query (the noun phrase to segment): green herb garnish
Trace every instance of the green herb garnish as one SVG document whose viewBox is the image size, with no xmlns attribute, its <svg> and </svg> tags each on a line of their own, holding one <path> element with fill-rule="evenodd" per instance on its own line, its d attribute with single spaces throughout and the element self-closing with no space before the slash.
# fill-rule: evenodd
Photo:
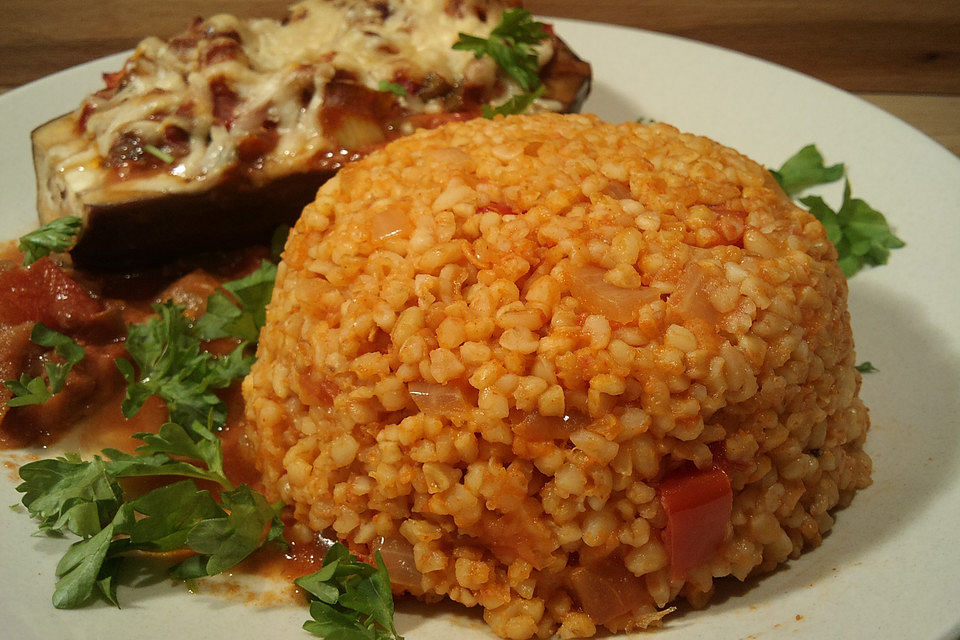
<svg viewBox="0 0 960 640">
<path fill-rule="evenodd" d="M 820 196 L 809 196 L 799 199 L 825 227 L 828 239 L 834 244 L 838 253 L 838 262 L 846 277 L 850 278 L 865 265 L 875 266 L 887 263 L 891 249 L 903 247 L 905 243 L 893 234 L 883 214 L 875 210 L 862 200 L 851 198 L 849 181 L 845 183 L 842 205 L 839 210 L 833 211 Z"/>
<path fill-rule="evenodd" d="M 533 47 L 548 37 L 543 24 L 532 19 L 530 12 L 516 7 L 504 12 L 500 22 L 492 31 L 489 38 L 483 38 L 463 33 L 459 33 L 459 38 L 452 48 L 458 50 L 472 51 L 477 59 L 487 54 L 512 78 L 527 92 L 533 92 L 540 84 L 538 59 Z"/>
<path fill-rule="evenodd" d="M 7 380 L 3 383 L 14 395 L 5 403 L 11 407 L 43 404 L 50 398 L 52 394 L 47 384 L 40 375 L 32 378 L 24 372 L 18 380 Z"/>
<path fill-rule="evenodd" d="M 541 85 L 535 91 L 516 95 L 498 107 L 492 108 L 487 105 L 482 105 L 482 117 L 490 119 L 497 115 L 507 115 L 523 113 L 535 100 L 543 95 L 545 91 L 545 87 Z"/>
<path fill-rule="evenodd" d="M 197 322 L 195 328 L 200 338 L 208 340 L 232 336 L 254 344 L 258 339 L 260 330 L 265 324 L 265 308 L 271 297 L 277 270 L 276 264 L 264 260 L 258 269 L 245 277 L 224 284 L 222 289 L 231 295 L 218 290 L 208 297 L 206 312 Z"/>
<path fill-rule="evenodd" d="M 150 396 L 157 395 L 166 403 L 172 421 L 190 428 L 196 423 L 207 424 L 209 419 L 216 427 L 223 427 L 226 419 L 225 404 L 212 390 L 224 388 L 248 373 L 254 357 L 244 355 L 245 343 L 241 343 L 228 356 L 216 357 L 201 349 L 201 337 L 193 324 L 183 315 L 184 307 L 168 302 L 152 305 L 158 315 L 129 328 L 126 347 L 134 363 L 120 358 L 116 363 L 128 385 L 121 409 L 125 418 L 133 416 Z"/>
<path fill-rule="evenodd" d="M 213 433 L 196 424 L 193 429 L 200 435 L 192 436 L 178 424 L 167 423 L 158 434 L 139 434 L 135 437 L 146 442 L 132 455 L 109 449 L 86 462 L 76 453 L 26 464 L 20 468 L 22 502 L 32 517 L 39 519 L 39 530 L 58 535 L 69 532 L 82 539 L 72 544 L 58 564 L 53 601 L 56 608 L 77 608 L 90 602 L 95 592 L 116 605 L 116 575 L 133 551 L 163 552 L 183 549 L 197 553 L 171 569 L 172 576 L 183 579 L 217 574 L 231 567 L 268 542 L 282 543 L 281 504 L 270 505 L 265 498 L 245 485 L 234 487 L 223 473 L 219 441 Z M 119 482 L 121 478 L 155 476 L 186 478 L 136 497 L 127 494 Z M 194 478 L 216 482 L 222 489 L 219 504 L 208 490 L 197 487 Z"/>
<path fill-rule="evenodd" d="M 811 144 L 804 147 L 785 162 L 779 170 L 769 170 L 786 193 L 790 197 L 812 186 L 833 182 L 842 178 L 844 174 L 844 163 L 839 163 L 826 168 L 822 157 L 815 145 Z"/>
<path fill-rule="evenodd" d="M 70 337 L 48 328 L 42 323 L 38 322 L 33 327 L 30 338 L 32 342 L 41 346 L 54 348 L 56 354 L 63 358 L 64 363 L 45 363 L 44 368 L 47 379 L 46 383 L 41 376 L 31 378 L 23 373 L 19 380 L 4 380 L 4 385 L 13 392 L 14 396 L 6 403 L 12 407 L 44 403 L 54 394 L 60 392 L 64 387 L 68 373 L 84 356 L 84 348 Z"/>
<path fill-rule="evenodd" d="M 143 146 L 144 151 L 152 155 L 168 165 L 174 162 L 174 157 L 170 154 L 151 144 L 147 144 Z"/>
<path fill-rule="evenodd" d="M 82 225 L 81 218 L 73 216 L 69 216 L 57 219 L 33 231 L 26 234 L 19 239 L 18 249 L 24 256 L 23 264 L 26 266 L 52 253 L 63 252 L 71 248 Z"/>
<path fill-rule="evenodd" d="M 139 433 L 133 437 L 143 442 L 132 454 L 109 448 L 87 461 L 76 452 L 27 464 L 20 467 L 22 502 L 42 532 L 59 535 L 70 533 L 81 539 L 70 546 L 57 566 L 53 603 L 56 608 L 75 608 L 89 603 L 97 594 L 117 606 L 117 576 L 123 564 L 134 560 L 137 552 L 193 551 L 193 555 L 170 569 L 173 578 L 190 579 L 224 572 L 270 541 L 283 545 L 280 503 L 270 505 L 264 496 L 245 485 L 234 486 L 225 475 L 221 442 L 215 431 L 225 423 L 225 407 L 212 390 L 226 387 L 247 372 L 254 356 L 243 356 L 248 343 L 242 341 L 228 356 L 216 357 L 201 350 L 202 332 L 183 315 L 184 308 L 170 302 L 153 306 L 158 315 L 129 329 L 126 347 L 133 361 L 118 360 L 118 366 L 128 383 L 122 410 L 128 418 L 153 394 L 165 401 L 172 421 L 162 425 L 157 433 Z M 206 321 L 227 336 L 262 326 L 265 306 L 271 294 L 276 267 L 266 262 L 254 273 L 223 285 L 233 298 L 218 292 L 207 301 L 222 322 Z M 82 357 L 82 348 L 66 336 L 50 330 L 38 323 L 31 338 L 40 345 L 52 347 L 70 364 Z M 150 476 L 176 480 L 142 495 L 129 494 L 120 481 L 125 478 Z M 25 388 L 35 394 L 50 393 L 42 379 L 22 380 Z M 218 496 L 197 484 L 199 480 L 219 486 Z"/>
<path fill-rule="evenodd" d="M 382 92 L 390 92 L 398 96 L 407 96 L 407 91 L 403 86 L 397 83 L 384 80 L 380 80 L 378 86 L 378 90 Z"/>
<path fill-rule="evenodd" d="M 335 543 L 325 555 L 322 568 L 314 573 L 295 580 L 296 584 L 312 595 L 310 612 L 313 619 L 304 623 L 303 628 L 316 635 L 331 640 L 337 638 L 356 640 L 404 640 L 397 632 L 393 622 L 394 606 L 388 573 L 379 551 L 375 552 L 376 567 L 359 561 L 343 544 Z"/>
<path fill-rule="evenodd" d="M 880 371 L 869 361 L 866 361 L 862 363 L 855 366 L 856 370 L 862 373 L 872 373 Z"/>
<path fill-rule="evenodd" d="M 835 211 L 820 197 L 811 195 L 799 199 L 824 226 L 829 240 L 834 244 L 838 254 L 838 262 L 846 277 L 850 278 L 865 265 L 877 265 L 886 264 L 891 249 L 903 247 L 905 243 L 893 234 L 883 214 L 873 209 L 864 200 L 851 198 L 850 182 L 846 180 L 841 207 Z M 835 181 L 843 177 L 845 167 L 842 163 L 828 167 L 824 166 L 823 158 L 814 145 L 808 145 L 786 161 L 779 170 L 770 171 L 788 195 L 792 197 L 809 187 Z"/>
</svg>

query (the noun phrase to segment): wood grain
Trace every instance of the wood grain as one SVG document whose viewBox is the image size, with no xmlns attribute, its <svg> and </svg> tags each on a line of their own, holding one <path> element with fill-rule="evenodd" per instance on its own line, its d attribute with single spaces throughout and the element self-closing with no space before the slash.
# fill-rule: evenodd
<svg viewBox="0 0 960 640">
<path fill-rule="evenodd" d="M 726 0 L 527 0 L 525 5 L 535 13 L 608 22 L 670 33 L 746 52 L 801 71 L 851 91 L 960 94 L 960 0 Z M 287 0 L 165 0 L 159 3 L 130 0 L 102 0 L 93 5 L 84 0 L 3 0 L 4 29 L 0 30 L 0 86 L 15 86 L 66 67 L 130 47 L 147 35 L 171 36 L 181 30 L 194 16 L 226 11 L 246 16 L 282 16 Z"/>
<path fill-rule="evenodd" d="M 569 17 L 625 25 L 678 35 L 738 50 L 802 71 L 853 92 L 866 93 L 866 98 L 923 131 L 960 155 L 960 0 L 723 0 L 526 0 L 525 6 L 539 15 Z M 161 3 L 130 0 L 100 0 L 94 7 L 85 0 L 4 0 L 0 10 L 5 25 L 0 31 L 0 90 L 8 89 L 68 67 L 134 46 L 141 38 L 151 35 L 168 37 L 182 30 L 193 17 L 227 11 L 242 16 L 281 17 L 288 0 L 165 0 Z"/>
</svg>

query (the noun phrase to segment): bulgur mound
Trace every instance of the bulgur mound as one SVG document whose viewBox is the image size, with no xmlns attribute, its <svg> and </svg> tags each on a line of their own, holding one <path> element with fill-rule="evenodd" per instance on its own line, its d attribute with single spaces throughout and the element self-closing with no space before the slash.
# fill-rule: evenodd
<svg viewBox="0 0 960 640">
<path fill-rule="evenodd" d="M 243 385 L 251 432 L 269 495 L 295 507 L 297 535 L 327 531 L 366 556 L 381 548 L 397 590 L 481 606 L 492 630 L 506 638 L 593 636 L 601 625 L 615 632 L 656 625 L 679 595 L 699 607 L 711 597 L 714 578 L 765 572 L 819 542 L 834 521 L 829 512 L 869 483 L 871 461 L 862 449 L 869 418 L 860 398 L 843 276 L 821 223 L 789 201 L 762 167 L 731 149 L 664 125 L 608 125 L 589 115 L 540 115 L 478 120 L 417 133 L 343 169 L 304 211 L 286 246 L 255 367 Z M 701 565 L 677 572 L 664 532 L 668 519 L 660 486 L 667 477 L 719 467 L 729 479 L 733 500 L 720 544 Z"/>
</svg>

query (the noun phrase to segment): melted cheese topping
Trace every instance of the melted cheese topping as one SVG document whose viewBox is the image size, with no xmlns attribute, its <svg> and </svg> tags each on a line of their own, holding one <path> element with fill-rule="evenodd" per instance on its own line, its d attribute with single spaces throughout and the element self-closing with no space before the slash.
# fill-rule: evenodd
<svg viewBox="0 0 960 640">
<path fill-rule="evenodd" d="M 461 32 L 486 37 L 499 22 L 504 7 L 494 0 L 306 0 L 293 6 L 285 22 L 265 19 L 245 20 L 222 14 L 194 24 L 189 31 L 167 42 L 152 37 L 142 41 L 126 64 L 119 87 L 92 95 L 76 113 L 84 128 L 85 144 L 68 144 L 53 154 L 60 158 L 59 174 L 70 185 L 82 189 L 92 183 L 95 171 L 126 136 L 158 147 L 171 130 L 183 138 L 172 166 L 133 179 L 138 190 L 202 188 L 204 183 L 218 178 L 238 165 L 242 142 L 252 136 L 269 134 L 272 146 L 247 175 L 255 184 L 302 169 L 321 152 L 338 153 L 336 140 L 320 126 L 325 88 L 336 74 L 347 74 L 352 82 L 377 91 L 381 82 L 401 77 L 420 80 L 439 77 L 449 86 L 484 85 L 491 103 L 500 104 L 522 90 L 498 70 L 491 59 L 451 49 Z M 407 112 L 437 113 L 444 110 L 443 98 L 409 95 L 396 99 Z M 554 54 L 549 39 L 537 48 L 541 66 Z M 553 106 L 542 100 L 536 111 Z"/>
</svg>

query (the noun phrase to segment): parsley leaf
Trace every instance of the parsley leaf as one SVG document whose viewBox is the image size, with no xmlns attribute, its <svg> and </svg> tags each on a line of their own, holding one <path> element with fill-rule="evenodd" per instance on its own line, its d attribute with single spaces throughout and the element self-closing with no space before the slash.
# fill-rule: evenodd
<svg viewBox="0 0 960 640">
<path fill-rule="evenodd" d="M 533 20 L 529 11 L 517 8 L 513 8 L 504 12 L 500 22 L 492 31 L 489 38 L 483 38 L 463 33 L 459 33 L 459 39 L 453 45 L 453 49 L 458 50 L 472 51 L 477 59 L 487 54 L 512 78 L 527 92 L 531 92 L 540 85 L 538 57 L 532 47 L 548 37 L 542 23 Z"/>
<path fill-rule="evenodd" d="M 891 249 L 903 247 L 905 243 L 893 233 L 883 214 L 873 209 L 864 200 L 852 198 L 849 181 L 846 181 L 840 210 L 835 211 L 819 196 L 812 195 L 798 199 L 824 226 L 828 238 L 837 250 L 839 265 L 848 279 L 866 265 L 879 265 L 887 263 Z M 806 146 L 785 162 L 781 168 L 770 172 L 790 198 L 812 186 L 835 181 L 843 177 L 845 169 L 842 163 L 826 167 L 819 151 L 812 144 Z"/>
<path fill-rule="evenodd" d="M 880 371 L 869 361 L 865 361 L 855 366 L 856 370 L 862 373 L 872 373 Z"/>
<path fill-rule="evenodd" d="M 810 196 L 799 199 L 825 227 L 828 239 L 835 245 L 838 253 L 838 262 L 846 277 L 850 278 L 866 265 L 876 266 L 887 263 L 891 249 L 903 247 L 905 243 L 893 234 L 884 216 L 860 199 L 851 198 L 849 182 L 844 187 L 843 201 L 839 210 L 833 211 L 820 196 Z"/>
<path fill-rule="evenodd" d="M 272 505 L 262 495 L 244 484 L 235 489 L 221 494 L 221 503 L 227 512 L 226 516 L 208 518 L 200 521 L 192 527 L 186 539 L 186 546 L 201 555 L 195 556 L 174 568 L 172 575 L 183 580 L 218 574 L 231 568 L 267 542 L 282 542 L 283 525 L 280 516 L 282 504 Z M 269 529 L 264 538 L 264 530 L 269 524 Z"/>
<path fill-rule="evenodd" d="M 804 147 L 784 163 L 779 170 L 770 170 L 770 172 L 784 190 L 788 196 L 792 197 L 798 193 L 812 186 L 833 182 L 842 178 L 844 174 L 844 163 L 839 163 L 826 168 L 822 156 L 815 145 L 811 144 Z"/>
<path fill-rule="evenodd" d="M 188 536 L 195 525 L 204 520 L 224 517 L 225 513 L 212 497 L 209 491 L 197 489 L 196 485 L 187 479 L 151 491 L 132 502 L 133 509 L 144 517 L 135 521 L 130 528 L 130 542 L 135 545 L 142 545 L 154 551 L 170 551 L 184 548 Z"/>
<path fill-rule="evenodd" d="M 4 381 L 4 385 L 14 394 L 7 402 L 8 406 L 13 407 L 45 403 L 52 395 L 47 385 L 44 381 L 42 377 L 38 376 L 32 378 L 23 372 L 19 380 L 8 380 Z"/>
<path fill-rule="evenodd" d="M 59 392 L 64 388 L 68 372 L 84 358 L 84 349 L 75 340 L 68 336 L 48 328 L 42 323 L 38 322 L 33 327 L 30 339 L 36 344 L 47 347 L 53 347 L 56 353 L 64 359 L 65 363 L 45 363 L 44 368 L 47 375 L 48 384 L 40 377 L 29 378 L 24 372 L 19 380 L 10 380 L 3 382 L 15 395 L 6 403 L 12 407 L 44 403 L 54 394 Z"/>
<path fill-rule="evenodd" d="M 324 638 L 338 638 L 364 640 L 402 640 L 393 623 L 394 607 L 388 574 L 379 551 L 375 552 L 376 567 L 362 562 L 341 543 L 335 543 L 324 557 L 323 566 L 319 571 L 295 580 L 296 584 L 311 594 L 315 600 L 311 603 L 310 612 L 313 619 L 304 623 L 304 629 Z"/>
<path fill-rule="evenodd" d="M 535 91 L 526 93 L 517 94 L 498 107 L 492 108 L 487 105 L 482 105 L 482 117 L 490 119 L 497 115 L 505 115 L 520 114 L 527 110 L 534 101 L 545 93 L 545 88 L 542 84 Z"/>
<path fill-rule="evenodd" d="M 207 340 L 233 336 L 254 344 L 258 339 L 260 329 L 266 324 L 266 306 L 271 298 L 277 271 L 276 265 L 264 259 L 257 270 L 242 278 L 225 283 L 222 288 L 233 296 L 231 297 L 221 291 L 216 291 L 208 297 L 206 312 L 197 322 L 195 326 L 199 337 Z"/>
<path fill-rule="evenodd" d="M 133 437 L 145 443 L 136 449 L 136 454 L 160 453 L 198 460 L 203 462 L 216 482 L 227 489 L 231 486 L 227 480 L 223 468 L 223 459 L 220 439 L 208 428 L 196 423 L 192 427 L 189 433 L 179 424 L 169 422 L 161 426 L 158 433 L 137 433 Z"/>
<path fill-rule="evenodd" d="M 54 220 L 46 225 L 26 234 L 19 239 L 18 249 L 24 256 L 23 265 L 28 265 L 52 253 L 66 251 L 73 245 L 82 225 L 81 218 L 74 216 L 68 216 Z"/>
<path fill-rule="evenodd" d="M 380 80 L 378 86 L 378 90 L 382 92 L 390 92 L 398 96 L 407 96 L 407 91 L 403 86 L 397 83 L 384 80 Z"/>
<path fill-rule="evenodd" d="M 111 520 L 121 501 L 122 491 L 116 477 L 107 470 L 104 462 L 99 456 L 88 462 L 81 461 L 79 454 L 69 453 L 63 457 L 41 460 L 23 465 L 18 472 L 23 481 L 16 490 L 24 495 L 21 500 L 30 515 L 39 519 L 39 530 L 59 533 L 65 529 L 81 537 L 87 537 L 96 533 Z"/>
<path fill-rule="evenodd" d="M 61 559 L 56 568 L 55 574 L 58 578 L 53 595 L 53 604 L 57 609 L 74 608 L 89 601 L 100 579 L 101 571 L 110 549 L 119 524 L 130 518 L 128 510 L 122 509 L 117 512 L 115 520 L 91 537 L 74 543 Z"/>
<path fill-rule="evenodd" d="M 148 397 L 155 394 L 166 402 L 172 421 L 191 429 L 194 423 L 207 424 L 211 420 L 216 427 L 222 427 L 227 417 L 224 403 L 214 394 L 213 389 L 226 388 L 233 380 L 248 374 L 254 356 L 243 356 L 244 344 L 240 344 L 228 356 L 216 357 L 201 350 L 201 340 L 183 313 L 184 308 L 170 301 L 152 306 L 158 315 L 129 328 L 126 347 L 137 368 L 125 359 L 117 359 L 117 365 L 128 384 L 121 408 L 124 416 L 128 418 L 137 413 Z"/>
</svg>

